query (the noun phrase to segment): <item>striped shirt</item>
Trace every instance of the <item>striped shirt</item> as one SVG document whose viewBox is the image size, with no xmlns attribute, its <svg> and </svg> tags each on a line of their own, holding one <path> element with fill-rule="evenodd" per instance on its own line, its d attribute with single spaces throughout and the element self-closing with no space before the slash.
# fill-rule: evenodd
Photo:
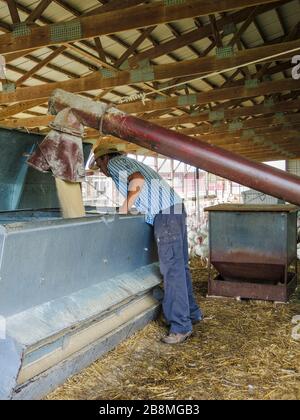
<svg viewBox="0 0 300 420">
<path fill-rule="evenodd" d="M 161 176 L 154 170 L 148 166 L 125 156 L 121 155 L 110 160 L 108 166 L 109 173 L 113 180 L 118 190 L 124 197 L 128 197 L 129 187 L 129 182 L 128 178 L 135 173 L 141 173 L 145 180 L 145 184 L 138 198 L 135 203 L 135 206 L 138 211 L 146 216 L 146 222 L 151 225 L 154 225 L 154 221 L 157 214 L 164 211 L 177 204 L 182 204 L 183 201 Z"/>
</svg>

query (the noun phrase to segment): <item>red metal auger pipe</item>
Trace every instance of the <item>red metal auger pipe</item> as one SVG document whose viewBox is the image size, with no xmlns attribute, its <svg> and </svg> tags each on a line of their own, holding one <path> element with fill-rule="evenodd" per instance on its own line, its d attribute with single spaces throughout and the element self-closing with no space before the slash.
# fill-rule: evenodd
<svg viewBox="0 0 300 420">
<path fill-rule="evenodd" d="M 190 137 L 123 113 L 114 108 L 107 109 L 106 104 L 93 102 L 84 98 L 58 90 L 53 93 L 50 103 L 50 109 L 53 113 L 57 113 L 67 107 L 71 108 L 73 113 L 78 117 L 83 125 L 97 129 L 101 127 L 103 134 L 115 136 L 155 152 L 183 162 L 206 171 L 264 193 L 279 198 L 296 205 L 300 205 L 300 178 L 280 170 L 261 163 L 254 162 L 239 155 Z"/>
</svg>

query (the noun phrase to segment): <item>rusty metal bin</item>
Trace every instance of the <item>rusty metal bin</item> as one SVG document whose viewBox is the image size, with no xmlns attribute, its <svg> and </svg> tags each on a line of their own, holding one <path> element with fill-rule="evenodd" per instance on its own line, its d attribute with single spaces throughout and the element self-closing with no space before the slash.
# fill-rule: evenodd
<svg viewBox="0 0 300 420">
<path fill-rule="evenodd" d="M 209 213 L 210 239 L 210 264 L 220 273 L 216 278 L 210 269 L 209 280 L 209 296 L 236 297 L 283 302 L 287 302 L 297 286 L 297 207 L 289 205 L 270 205 L 266 206 L 246 205 L 229 205 L 212 206 L 206 209 Z"/>
</svg>

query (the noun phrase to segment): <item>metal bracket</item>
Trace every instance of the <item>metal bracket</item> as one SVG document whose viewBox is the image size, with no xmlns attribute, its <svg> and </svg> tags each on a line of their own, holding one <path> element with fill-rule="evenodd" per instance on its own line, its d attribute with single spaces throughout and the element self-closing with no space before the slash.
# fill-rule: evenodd
<svg viewBox="0 0 300 420">
<path fill-rule="evenodd" d="M 210 122 L 217 121 L 221 121 L 225 119 L 225 112 L 224 110 L 221 110 L 217 111 L 213 111 L 209 112 L 209 120 Z"/>
<path fill-rule="evenodd" d="M 262 82 L 271 82 L 272 81 L 272 77 L 269 75 L 264 75 L 262 80 L 264 81 Z"/>
<path fill-rule="evenodd" d="M 31 30 L 27 23 L 25 22 L 21 22 L 13 25 L 13 27 L 12 36 L 15 38 L 25 36 L 27 36 L 31 34 Z"/>
<path fill-rule="evenodd" d="M 248 89 L 253 89 L 258 87 L 260 83 L 259 79 L 249 79 L 245 81 L 245 87 Z"/>
<path fill-rule="evenodd" d="M 164 6 L 166 7 L 170 7 L 184 4 L 187 1 L 185 0 L 164 0 Z"/>
<path fill-rule="evenodd" d="M 220 128 L 222 124 L 221 125 L 221 121 L 215 121 L 214 123 L 213 121 L 212 127 L 215 129 Z"/>
<path fill-rule="evenodd" d="M 145 82 L 152 81 L 155 79 L 154 67 L 152 66 L 148 66 L 144 67 L 141 67 L 137 69 L 133 70 L 130 71 L 130 82 L 133 83 Z"/>
<path fill-rule="evenodd" d="M 274 100 L 272 98 L 268 98 L 270 99 L 265 100 L 264 105 L 266 108 L 269 108 L 274 106 L 275 104 Z"/>
<path fill-rule="evenodd" d="M 275 120 L 283 123 L 286 122 L 286 118 L 284 113 L 283 112 L 279 112 L 275 114 L 274 118 Z"/>
<path fill-rule="evenodd" d="M 234 47 L 232 46 L 227 46 L 225 47 L 217 48 L 216 53 L 216 57 L 219 59 L 224 59 L 234 57 L 235 53 L 234 51 Z"/>
<path fill-rule="evenodd" d="M 112 69 L 105 68 L 101 68 L 100 70 L 99 68 L 99 71 L 102 77 L 106 79 L 113 78 L 115 78 L 117 75 L 117 71 L 116 71 Z"/>
<path fill-rule="evenodd" d="M 243 130 L 242 137 L 242 138 L 246 139 L 250 139 L 254 137 L 256 133 L 254 129 L 245 129 L 247 130 Z"/>
<path fill-rule="evenodd" d="M 229 124 L 229 132 L 234 132 L 238 131 L 242 129 L 244 125 L 242 121 L 233 121 L 233 122 Z"/>
<path fill-rule="evenodd" d="M 164 102 L 165 102 L 166 98 L 162 96 L 157 96 L 159 97 L 155 98 L 155 102 L 161 102 L 159 103 Z"/>
<path fill-rule="evenodd" d="M 79 19 L 76 19 L 69 22 L 59 23 L 50 25 L 50 40 L 53 42 L 62 42 L 76 40 L 82 38 L 82 30 L 81 23 Z"/>
<path fill-rule="evenodd" d="M 257 145 L 263 144 L 267 145 L 267 142 L 266 142 L 264 137 L 262 136 L 258 136 L 258 135 L 253 138 L 253 143 Z"/>
<path fill-rule="evenodd" d="M 179 96 L 178 99 L 178 106 L 182 107 L 183 106 L 189 106 L 196 105 L 197 103 L 197 95 L 195 94 L 191 94 L 193 95 Z"/>
<path fill-rule="evenodd" d="M 15 83 L 11 82 L 13 83 L 8 82 L 6 83 L 7 82 L 2 82 L 2 91 L 8 93 L 14 92 L 16 91 L 16 87 Z"/>
</svg>

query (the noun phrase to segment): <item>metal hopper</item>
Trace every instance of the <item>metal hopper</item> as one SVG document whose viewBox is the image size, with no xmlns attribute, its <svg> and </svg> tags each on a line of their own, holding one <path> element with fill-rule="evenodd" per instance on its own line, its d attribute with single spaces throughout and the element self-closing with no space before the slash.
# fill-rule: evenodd
<svg viewBox="0 0 300 420">
<path fill-rule="evenodd" d="M 210 262 L 219 273 L 215 279 L 210 272 L 209 287 L 209 295 L 220 296 L 250 298 L 286 302 L 297 287 L 297 207 L 288 205 L 230 205 L 217 206 L 206 209 L 209 213 L 210 239 Z"/>
</svg>

